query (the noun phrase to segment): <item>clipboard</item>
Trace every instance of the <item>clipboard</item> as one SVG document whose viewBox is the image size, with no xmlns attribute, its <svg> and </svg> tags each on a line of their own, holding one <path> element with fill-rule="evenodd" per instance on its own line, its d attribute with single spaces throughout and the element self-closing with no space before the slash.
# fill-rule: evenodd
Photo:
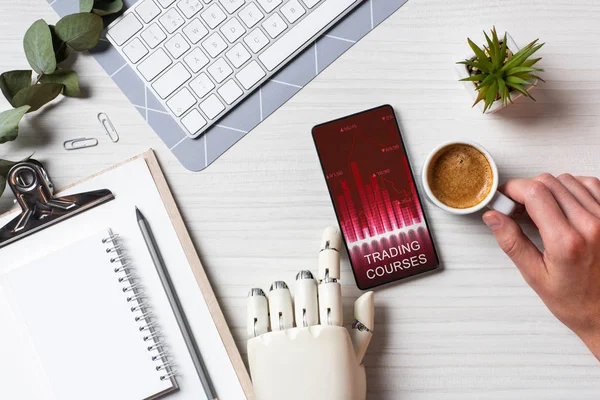
<svg viewBox="0 0 600 400">
<path fill-rule="evenodd" d="M 108 173 L 114 170 L 125 166 L 130 163 L 143 159 L 148 168 L 178 239 L 184 254 L 190 266 L 197 285 L 200 290 L 227 354 L 246 399 L 251 400 L 255 399 L 250 378 L 241 357 L 209 281 L 177 206 L 154 152 L 150 149 L 145 152 L 122 162 L 82 180 L 56 191 L 59 194 L 83 184 L 92 179 Z M 16 215 L 19 210 L 13 210 L 0 216 L 0 219 Z M 74 215 L 73 220 L 79 217 Z M 103 204 L 97 207 L 105 207 Z"/>
</svg>

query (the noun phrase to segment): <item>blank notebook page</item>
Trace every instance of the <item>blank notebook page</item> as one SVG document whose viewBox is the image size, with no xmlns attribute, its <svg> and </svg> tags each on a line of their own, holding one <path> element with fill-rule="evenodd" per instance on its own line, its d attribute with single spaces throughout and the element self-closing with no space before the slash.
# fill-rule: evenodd
<svg viewBox="0 0 600 400">
<path fill-rule="evenodd" d="M 55 398 L 62 400 L 104 400 L 109 399 L 138 400 L 150 398 L 175 389 L 171 380 L 159 378 L 165 373 L 155 368 L 161 363 L 152 360 L 152 354 L 147 348 L 150 342 L 144 342 L 143 337 L 148 332 L 141 332 L 127 299 L 128 293 L 123 292 L 124 283 L 118 281 L 119 276 L 114 270 L 117 264 L 110 264 L 110 258 L 116 256 L 105 251 L 112 245 L 102 243 L 102 239 L 108 237 L 108 231 L 102 231 L 92 236 L 54 252 L 25 266 L 12 270 L 0 277 L 0 284 L 5 291 L 22 336 L 30 339 Z"/>
</svg>

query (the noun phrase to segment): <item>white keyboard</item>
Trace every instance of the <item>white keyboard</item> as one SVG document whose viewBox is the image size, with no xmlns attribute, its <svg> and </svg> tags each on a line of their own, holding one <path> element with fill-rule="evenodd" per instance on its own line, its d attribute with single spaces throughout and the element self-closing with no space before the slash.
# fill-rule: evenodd
<svg viewBox="0 0 600 400">
<path fill-rule="evenodd" d="M 108 27 L 107 37 L 191 138 L 199 136 L 280 69 L 290 60 L 363 0 L 140 0 Z"/>
</svg>

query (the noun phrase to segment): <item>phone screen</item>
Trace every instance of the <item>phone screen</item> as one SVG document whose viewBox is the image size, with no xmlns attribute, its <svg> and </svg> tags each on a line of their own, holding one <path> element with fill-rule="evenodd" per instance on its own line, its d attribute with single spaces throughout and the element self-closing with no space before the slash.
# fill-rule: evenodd
<svg viewBox="0 0 600 400">
<path fill-rule="evenodd" d="M 392 106 L 386 105 L 313 127 L 313 136 L 331 198 L 349 255 L 357 285 L 363 290 L 438 268 L 439 262 L 423 211 L 395 115 Z"/>
</svg>

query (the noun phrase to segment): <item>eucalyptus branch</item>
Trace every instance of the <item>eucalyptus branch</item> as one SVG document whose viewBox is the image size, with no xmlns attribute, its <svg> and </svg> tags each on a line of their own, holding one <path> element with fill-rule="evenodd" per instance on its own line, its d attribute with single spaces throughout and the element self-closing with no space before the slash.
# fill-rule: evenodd
<svg viewBox="0 0 600 400">
<path fill-rule="evenodd" d="M 31 70 L 20 70 L 8 71 L 0 74 L 0 90 L 13 108 L 0 113 L 0 144 L 15 140 L 18 135 L 18 126 L 25 114 L 37 110 L 61 94 L 68 97 L 81 97 L 78 75 L 75 71 L 60 67 L 71 51 L 79 52 L 89 50 L 97 44 L 104 26 L 102 16 L 120 12 L 123 6 L 123 0 L 80 0 L 80 12 L 63 17 L 54 25 L 49 25 L 41 19 L 34 22 L 25 33 L 23 44 L 26 57 L 31 67 Z M 0 159 L 0 196 L 4 190 L 9 166 L 13 163 Z M 32 77 L 34 70 L 38 77 L 34 81 Z"/>
</svg>

